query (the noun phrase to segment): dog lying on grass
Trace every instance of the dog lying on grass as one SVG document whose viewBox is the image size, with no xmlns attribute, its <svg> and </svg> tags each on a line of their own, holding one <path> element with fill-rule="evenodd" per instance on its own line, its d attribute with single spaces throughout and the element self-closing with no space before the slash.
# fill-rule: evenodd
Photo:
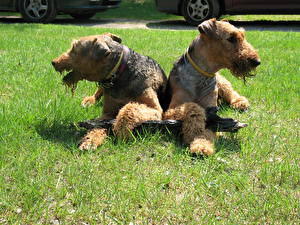
<svg viewBox="0 0 300 225">
<path fill-rule="evenodd" d="M 235 27 L 227 22 L 212 19 L 204 22 L 197 27 L 200 33 L 192 42 L 185 53 L 179 59 L 174 65 L 169 77 L 168 84 L 168 93 L 171 97 L 171 101 L 168 109 L 164 114 L 164 119 L 182 120 L 182 132 L 184 141 L 190 145 L 190 151 L 197 154 L 210 155 L 214 153 L 213 142 L 215 137 L 215 133 L 205 127 L 206 119 L 205 109 L 216 106 L 218 98 L 222 98 L 234 108 L 241 110 L 246 110 L 249 106 L 249 101 L 238 93 L 233 89 L 231 83 L 218 73 L 219 69 L 228 68 L 234 76 L 243 78 L 254 75 L 254 70 L 260 63 L 259 57 L 255 49 L 246 40 L 244 30 Z"/>
<path fill-rule="evenodd" d="M 103 115 L 99 118 L 103 120 L 112 119 L 116 119 L 113 125 L 113 131 L 115 135 L 121 138 L 128 138 L 134 128 L 145 121 L 152 120 L 161 120 L 163 111 L 160 103 L 165 92 L 167 82 L 167 78 L 164 72 L 161 68 L 154 60 L 149 57 L 138 54 L 121 43 L 121 38 L 111 33 L 105 33 L 101 35 L 83 37 L 78 40 L 73 41 L 71 48 L 68 51 L 52 61 L 52 63 L 56 71 L 61 72 L 68 71 L 67 75 L 63 77 L 63 82 L 74 91 L 76 87 L 77 82 L 81 80 L 86 80 L 99 83 L 104 98 L 103 109 Z M 96 148 L 103 143 L 107 135 L 107 129 L 103 128 L 92 128 L 86 135 L 79 144 L 79 148 L 83 150 Z"/>
</svg>

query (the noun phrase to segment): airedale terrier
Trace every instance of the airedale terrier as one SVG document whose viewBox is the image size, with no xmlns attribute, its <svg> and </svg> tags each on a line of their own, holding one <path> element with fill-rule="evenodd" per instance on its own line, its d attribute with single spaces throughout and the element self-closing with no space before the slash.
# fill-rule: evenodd
<svg viewBox="0 0 300 225">
<path fill-rule="evenodd" d="M 84 79 L 89 81 L 98 82 L 101 87 L 97 92 L 104 97 L 103 110 L 103 114 L 100 119 L 116 119 L 113 127 L 113 131 L 118 137 L 127 138 L 131 136 L 131 130 L 145 121 L 152 120 L 161 120 L 163 111 L 160 102 L 166 88 L 167 78 L 158 63 L 149 57 L 138 54 L 121 43 L 121 38 L 113 34 L 105 33 L 106 34 L 83 37 L 78 40 L 73 41 L 71 49 L 52 61 L 54 68 L 59 72 L 68 71 L 69 73 L 63 78 L 63 82 L 74 90 L 77 82 Z M 89 130 L 79 145 L 79 149 L 94 149 L 102 144 L 107 135 L 107 129 L 97 129 Z"/>
<path fill-rule="evenodd" d="M 182 130 L 184 141 L 190 145 L 190 152 L 206 155 L 210 155 L 214 153 L 213 142 L 215 137 L 215 133 L 205 128 L 205 108 L 217 106 L 218 97 L 222 98 L 230 104 L 234 108 L 244 110 L 249 107 L 249 101 L 232 89 L 231 83 L 218 73 L 219 69 L 228 68 L 234 76 L 244 78 L 252 75 L 256 67 L 260 64 L 260 60 L 256 50 L 246 41 L 244 30 L 237 28 L 225 21 L 217 21 L 215 18 L 204 22 L 197 27 L 200 33 L 192 42 L 185 53 L 179 59 L 174 65 L 169 77 L 167 92 L 171 97 L 171 101 L 168 109 L 164 114 L 163 119 L 171 119 L 182 120 Z"/>
</svg>

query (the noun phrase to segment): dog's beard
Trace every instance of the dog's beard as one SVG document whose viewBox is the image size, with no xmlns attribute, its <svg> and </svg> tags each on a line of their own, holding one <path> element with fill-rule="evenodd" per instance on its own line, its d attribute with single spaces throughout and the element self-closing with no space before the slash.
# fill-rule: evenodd
<svg viewBox="0 0 300 225">
<path fill-rule="evenodd" d="M 74 95 L 77 85 L 77 84 L 81 79 L 82 81 L 82 77 L 81 74 L 73 71 L 72 71 L 68 73 L 63 77 L 63 83 L 66 87 L 71 89 L 72 95 Z"/>
<path fill-rule="evenodd" d="M 231 72 L 235 77 L 240 78 L 244 80 L 245 83 L 247 78 L 251 77 L 256 76 L 256 67 L 251 66 L 247 60 L 240 60 L 238 61 L 233 62 L 232 66 L 230 69 Z"/>
</svg>

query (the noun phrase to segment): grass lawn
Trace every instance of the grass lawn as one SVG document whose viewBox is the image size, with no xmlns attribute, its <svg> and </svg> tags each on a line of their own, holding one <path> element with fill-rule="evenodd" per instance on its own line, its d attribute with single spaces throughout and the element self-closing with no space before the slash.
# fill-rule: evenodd
<svg viewBox="0 0 300 225">
<path fill-rule="evenodd" d="M 93 17 L 98 19 L 105 18 L 123 18 L 127 19 L 148 20 L 172 19 L 181 19 L 184 17 L 181 17 L 169 14 L 162 13 L 157 10 L 156 11 L 155 0 L 123 0 L 119 8 L 111 10 L 108 10 L 102 13 L 97 13 L 95 17 Z"/>
<path fill-rule="evenodd" d="M 73 123 L 98 116 L 101 110 L 101 103 L 96 106 L 85 109 L 79 106 L 83 96 L 92 94 L 96 88 L 93 83 L 81 82 L 73 98 L 61 83 L 61 78 L 51 66 L 51 60 L 70 47 L 71 40 L 78 37 L 108 31 L 123 37 L 123 43 L 141 53 L 155 58 L 168 73 L 177 57 L 184 52 L 191 40 L 197 35 L 197 31 L 186 31 L 101 29 L 71 26 L 28 24 L 0 24 L 0 88 L 0 224 L 265 224 L 300 224 L 299 134 L 300 88 L 299 63 L 300 33 L 282 32 L 247 32 L 248 39 L 259 51 L 262 63 L 255 78 L 251 79 L 247 85 L 231 76 L 226 70 L 222 72 L 243 95 L 247 96 L 253 105 L 247 113 L 240 113 L 224 106 L 221 112 L 222 116 L 231 116 L 250 125 L 234 135 L 227 134 L 216 143 L 217 154 L 205 159 L 191 157 L 188 153 L 187 147 L 179 142 L 171 135 L 156 133 L 147 133 L 130 142 L 121 142 L 112 137 L 96 151 L 82 153 L 75 146 L 85 132 L 72 127 Z"/>
</svg>

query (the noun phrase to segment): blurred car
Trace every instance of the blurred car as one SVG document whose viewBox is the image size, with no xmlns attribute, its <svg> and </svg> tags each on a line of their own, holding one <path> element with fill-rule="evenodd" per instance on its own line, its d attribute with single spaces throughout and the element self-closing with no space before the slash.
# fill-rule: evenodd
<svg viewBox="0 0 300 225">
<path fill-rule="evenodd" d="M 0 0 L 0 11 L 20 12 L 24 19 L 28 22 L 38 22 L 45 23 L 50 22 L 54 19 L 57 14 L 70 14 L 73 18 L 80 19 L 87 19 L 92 17 L 97 13 L 108 9 L 117 8 L 121 2 L 121 0 Z"/>
<path fill-rule="evenodd" d="M 182 15 L 188 23 L 193 25 L 197 25 L 206 20 L 210 18 L 217 18 L 222 15 L 227 14 L 231 15 L 256 14 L 300 14 L 300 0 L 233 0 L 169 0 L 156 0 L 156 6 L 159 11 L 177 15 Z"/>
</svg>

